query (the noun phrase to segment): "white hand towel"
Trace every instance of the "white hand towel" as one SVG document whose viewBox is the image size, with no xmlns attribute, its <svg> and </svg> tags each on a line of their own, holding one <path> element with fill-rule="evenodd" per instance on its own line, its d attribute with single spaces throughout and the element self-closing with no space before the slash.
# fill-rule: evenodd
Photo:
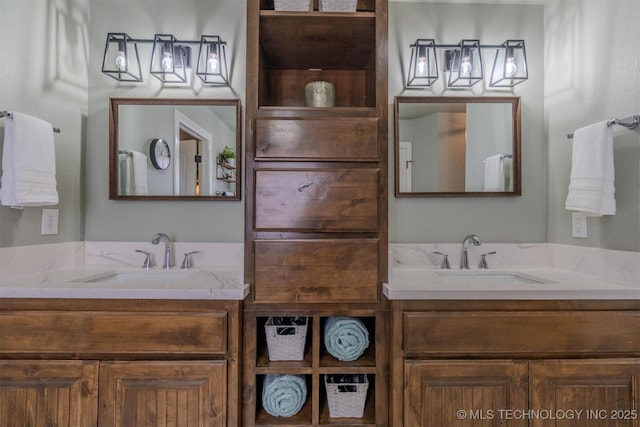
<svg viewBox="0 0 640 427">
<path fill-rule="evenodd" d="M 7 117 L 5 121 L 5 132 L 3 150 L 1 187 L 0 188 L 0 201 L 2 205 L 15 207 L 57 205 L 59 201 L 58 197 L 56 175 L 55 150 L 52 125 L 46 121 L 17 112 L 13 112 L 12 117 Z"/>
<path fill-rule="evenodd" d="M 504 175 L 505 173 L 503 169 L 502 154 L 496 154 L 485 159 L 484 164 L 484 191 L 504 191 L 505 189 Z"/>
<path fill-rule="evenodd" d="M 139 152 L 135 151 L 131 151 L 132 158 L 133 180 L 133 195 L 148 195 L 147 165 L 147 157 L 143 154 Z"/>
<path fill-rule="evenodd" d="M 579 211 L 591 216 L 615 215 L 616 209 L 614 178 L 613 129 L 605 121 L 576 130 L 574 133 L 572 155 L 572 165 L 569 188 L 565 206 L 567 210 Z"/>
</svg>

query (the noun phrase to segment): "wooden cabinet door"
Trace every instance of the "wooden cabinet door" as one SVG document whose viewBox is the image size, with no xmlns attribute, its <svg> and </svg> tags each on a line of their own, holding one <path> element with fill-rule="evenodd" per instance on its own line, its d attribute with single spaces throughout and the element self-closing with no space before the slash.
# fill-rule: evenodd
<svg viewBox="0 0 640 427">
<path fill-rule="evenodd" d="M 63 427 L 93 427 L 97 426 L 98 380 L 98 363 L 83 361 L 20 361 L 0 360 L 0 426 Z"/>
<path fill-rule="evenodd" d="M 405 362 L 404 426 L 441 426 L 446 427 L 507 426 L 514 427 L 527 426 L 527 420 L 508 419 L 501 411 L 516 410 L 526 410 L 528 406 L 527 383 L 527 362 L 506 360 L 468 361 L 433 361 L 409 360 Z"/>
<path fill-rule="evenodd" d="M 542 416 L 532 417 L 531 427 L 560 427 L 577 425 L 587 427 L 598 427 L 603 426 L 614 427 L 636 427 L 640 425 L 639 414 L 640 359 L 602 359 L 598 360 L 553 360 L 530 362 L 531 410 L 548 411 L 556 419 L 546 419 Z"/>
<path fill-rule="evenodd" d="M 163 362 L 106 362 L 101 364 L 100 373 L 100 404 L 99 417 L 100 427 L 155 427 L 160 426 L 203 427 L 225 426 L 227 418 L 226 409 L 227 405 L 226 392 L 227 384 L 226 361 L 183 361 Z"/>
</svg>

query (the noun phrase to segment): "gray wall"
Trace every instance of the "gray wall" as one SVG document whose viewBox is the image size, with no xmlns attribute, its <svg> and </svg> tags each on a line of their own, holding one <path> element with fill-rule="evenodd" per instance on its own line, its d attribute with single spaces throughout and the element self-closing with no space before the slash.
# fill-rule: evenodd
<svg viewBox="0 0 640 427">
<path fill-rule="evenodd" d="M 30 207 L 20 210 L 0 206 L 0 247 L 22 246 L 84 240 L 84 222 L 83 197 L 85 182 L 82 178 L 85 164 L 83 160 L 86 130 L 88 80 L 87 76 L 89 48 L 88 22 L 89 18 L 89 0 L 50 1 L 44 0 L 0 0 L 0 110 L 18 111 L 38 117 L 61 129 L 62 133 L 54 135 L 57 170 L 57 187 L 59 195 L 59 204 L 45 208 L 59 209 L 59 235 L 41 236 L 42 207 Z M 0 119 L 0 147 L 4 138 L 4 119 Z"/>
<path fill-rule="evenodd" d="M 243 234 L 243 202 L 125 202 L 108 200 L 107 167 L 108 123 L 108 97 L 195 97 L 244 99 L 245 81 L 246 3 L 236 0 L 114 1 L 110 0 L 0 0 L 0 52 L 17 61 L 0 61 L 0 108 L 26 112 L 48 120 L 64 131 L 55 137 L 60 199 L 60 235 L 40 236 L 41 208 L 28 208 L 21 211 L 0 207 L 0 247 L 87 240 L 148 240 L 156 231 L 170 232 L 177 240 L 241 242 Z M 390 2 L 389 51 L 389 96 L 427 94 L 403 89 L 410 44 L 418 37 L 432 37 L 443 43 L 454 43 L 463 38 L 478 37 L 483 43 L 498 43 L 508 38 L 525 38 L 530 64 L 530 80 L 505 94 L 523 97 L 523 197 L 474 199 L 390 199 L 390 242 L 458 242 L 467 231 L 476 233 L 487 242 L 549 242 L 638 251 L 640 247 L 640 130 L 615 129 L 617 216 L 588 219 L 589 239 L 571 238 L 570 215 L 564 208 L 569 172 L 571 143 L 566 140 L 566 133 L 599 120 L 640 113 L 640 57 L 637 50 L 640 27 L 640 4 L 635 0 L 519 0 L 543 6 L 503 4 L 501 0 L 474 5 L 395 1 Z M 121 84 L 99 72 L 107 32 L 125 31 L 134 37 L 147 38 L 158 32 L 170 32 L 179 37 L 193 39 L 204 33 L 220 34 L 229 44 L 232 88 L 204 88 L 196 84 L 183 88 L 164 87 L 147 75 L 143 85 Z M 476 96 L 497 94 L 479 86 L 472 91 Z M 438 90 L 433 95 L 457 95 L 462 93 Z"/>
<path fill-rule="evenodd" d="M 614 126 L 614 154 L 617 215 L 587 219 L 588 239 L 571 238 L 571 215 L 564 207 L 569 180 L 572 144 L 565 135 L 578 128 L 607 119 L 640 113 L 640 2 L 633 0 L 605 1 L 601 0 L 550 2 L 545 10 L 545 117 L 548 146 L 548 183 L 549 189 L 547 225 L 549 242 L 632 251 L 640 251 L 640 127 L 632 131 Z"/>
<path fill-rule="evenodd" d="M 546 200 L 546 174 L 547 164 L 543 109 L 544 68 L 543 6 L 445 4 L 392 2 L 389 11 L 389 98 L 400 96 L 520 96 L 522 105 L 522 197 L 460 198 L 433 197 L 425 198 L 397 198 L 390 196 L 389 242 L 459 242 L 467 233 L 476 233 L 485 242 L 545 242 Z M 513 89 L 496 90 L 479 83 L 470 90 L 448 90 L 444 89 L 442 73 L 438 84 L 427 90 L 404 90 L 403 85 L 406 78 L 410 54 L 409 45 L 419 38 L 433 38 L 440 44 L 454 44 L 465 38 L 478 38 L 484 44 L 499 44 L 508 39 L 525 39 L 529 66 L 529 80 Z M 389 142 L 389 158 L 393 159 L 393 141 Z M 390 172 L 390 188 L 393 188 L 393 163 Z M 484 58 L 485 64 L 492 63 L 491 55 Z"/>
<path fill-rule="evenodd" d="M 243 242 L 243 202 L 233 201 L 214 202 L 210 201 L 180 202 L 150 201 L 108 201 L 108 106 L 110 97 L 208 98 L 213 99 L 240 98 L 244 108 L 246 24 L 246 4 L 237 0 L 148 2 L 136 1 L 119 2 L 100 0 L 92 0 L 90 28 L 91 42 L 89 112 L 87 159 L 87 195 L 86 199 L 87 223 L 86 240 L 115 240 L 132 241 L 149 240 L 156 232 L 164 232 L 177 241 L 206 242 Z M 190 85 L 162 87 L 161 82 L 143 71 L 144 82 L 140 84 L 121 83 L 101 73 L 101 62 L 107 32 L 125 32 L 135 38 L 153 38 L 154 33 L 170 33 L 183 40 L 199 40 L 201 34 L 218 35 L 227 42 L 227 54 L 230 70 L 231 88 L 204 87 L 194 73 Z M 140 55 L 143 69 L 147 71 L 152 45 L 140 45 Z M 197 57 L 198 46 L 191 53 Z"/>
</svg>

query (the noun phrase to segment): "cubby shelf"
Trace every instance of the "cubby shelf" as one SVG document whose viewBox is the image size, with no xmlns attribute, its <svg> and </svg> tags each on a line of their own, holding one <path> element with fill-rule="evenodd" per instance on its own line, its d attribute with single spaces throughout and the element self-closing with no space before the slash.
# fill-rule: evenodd
<svg viewBox="0 0 640 427">
<path fill-rule="evenodd" d="M 266 313 L 258 312 L 247 312 L 245 320 L 251 323 L 249 330 L 255 343 L 251 348 L 255 348 L 255 364 L 246 367 L 245 377 L 255 385 L 255 425 L 263 427 L 272 426 L 345 425 L 375 425 L 376 411 L 376 384 L 379 377 L 378 366 L 382 363 L 375 358 L 378 351 L 375 340 L 377 330 L 382 327 L 382 314 L 374 310 L 354 311 L 354 317 L 360 319 L 368 330 L 370 340 L 368 347 L 356 361 L 340 361 L 327 352 L 324 345 L 324 328 L 326 320 L 333 316 L 349 316 L 348 312 L 273 312 Z M 269 374 L 287 374 L 304 376 L 307 384 L 307 399 L 301 411 L 293 417 L 276 417 L 267 413 L 262 406 L 262 390 L 264 378 Z M 300 316 L 308 317 L 308 326 L 303 360 L 281 361 L 269 360 L 268 346 L 265 329 L 265 325 L 269 316 L 281 316 L 285 317 Z M 326 375 L 352 375 L 354 374 L 366 374 L 369 382 L 363 415 L 361 418 L 330 418 L 324 380 Z"/>
</svg>

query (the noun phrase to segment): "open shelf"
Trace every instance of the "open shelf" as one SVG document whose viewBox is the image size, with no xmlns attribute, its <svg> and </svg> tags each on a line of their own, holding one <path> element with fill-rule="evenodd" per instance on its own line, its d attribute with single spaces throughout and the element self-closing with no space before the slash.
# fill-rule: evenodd
<svg viewBox="0 0 640 427">
<path fill-rule="evenodd" d="M 254 312 L 246 320 L 252 324 L 249 330 L 255 332 L 253 339 L 255 343 L 255 365 L 249 367 L 251 387 L 255 390 L 255 425 L 263 427 L 274 426 L 301 426 L 322 424 L 335 425 L 376 426 L 376 380 L 380 374 L 375 338 L 377 329 L 382 326 L 382 315 L 373 310 L 361 310 L 341 312 L 313 311 L 305 312 L 297 311 L 284 311 Z M 267 374 L 284 374 L 305 376 L 307 387 L 307 399 L 299 413 L 291 417 L 275 417 L 266 412 L 262 405 L 263 384 Z M 354 375 L 363 374 L 367 376 L 368 387 L 362 418 L 330 418 L 325 379 L 326 375 Z M 369 335 L 369 345 L 358 359 L 351 361 L 340 361 L 326 350 L 324 342 L 324 329 L 327 321 L 331 316 L 351 317 L 359 319 L 366 328 Z M 279 361 L 269 360 L 266 326 L 269 317 L 307 317 L 307 327 L 303 360 Z"/>
<path fill-rule="evenodd" d="M 293 69 L 362 70 L 368 68 L 375 51 L 375 14 L 369 12 L 352 14 L 311 12 L 302 14 L 298 13 L 262 11 L 260 15 L 260 27 L 261 45 L 269 67 L 275 69 Z"/>
<path fill-rule="evenodd" d="M 321 381 L 320 406 L 320 423 L 323 424 L 342 425 L 375 426 L 375 375 L 368 375 L 369 386 L 367 392 L 363 414 L 362 418 L 348 417 L 342 418 L 330 417 L 330 414 L 328 400 L 326 389 L 324 382 L 324 376 L 322 376 Z"/>
<path fill-rule="evenodd" d="M 375 11 L 376 2 L 381 0 L 357 0 L 356 11 L 359 12 L 371 12 Z M 267 10 L 275 10 L 274 0 L 260 0 L 260 10 L 264 11 Z M 319 8 L 319 4 L 320 0 L 313 0 L 313 10 L 318 12 Z M 299 13 L 308 13 L 312 11 L 305 11 L 303 12 L 296 12 Z M 324 12 L 327 13 L 333 13 L 331 12 Z"/>
<path fill-rule="evenodd" d="M 376 103 L 376 17 L 374 12 L 338 13 L 310 12 L 278 12 L 264 9 L 260 14 L 260 46 L 258 96 L 260 106 L 279 106 L 296 107 L 305 105 L 304 93 L 305 85 L 313 81 L 327 81 L 335 86 L 335 107 L 375 107 Z"/>
</svg>

